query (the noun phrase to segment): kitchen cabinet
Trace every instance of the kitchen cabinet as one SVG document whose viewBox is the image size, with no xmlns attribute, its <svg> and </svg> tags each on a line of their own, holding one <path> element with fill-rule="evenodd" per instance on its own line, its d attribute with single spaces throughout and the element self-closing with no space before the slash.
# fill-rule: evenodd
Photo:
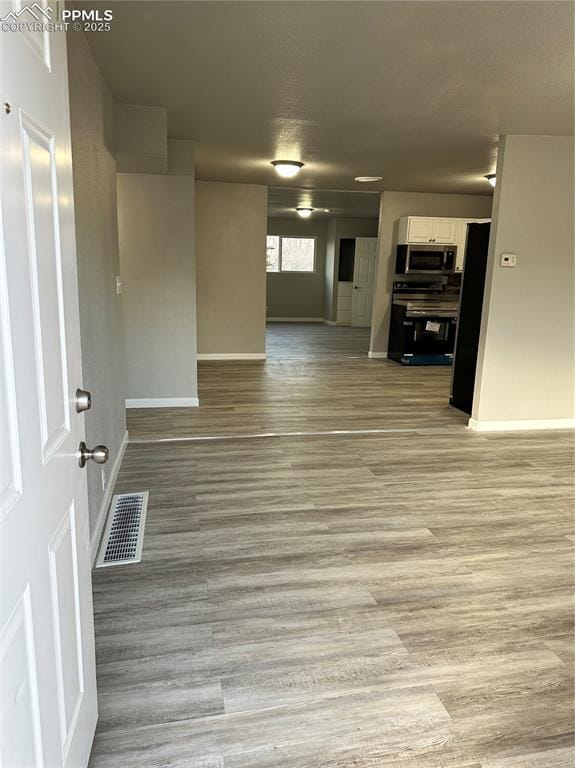
<svg viewBox="0 0 575 768">
<path fill-rule="evenodd" d="M 458 224 L 457 220 L 451 219 L 433 219 L 433 243 L 451 244 L 455 244 L 458 231 Z"/>
<path fill-rule="evenodd" d="M 456 244 L 459 231 L 459 220 L 454 218 L 420 217 L 409 216 L 399 218 L 398 243 L 405 244 L 421 243 Z"/>
</svg>

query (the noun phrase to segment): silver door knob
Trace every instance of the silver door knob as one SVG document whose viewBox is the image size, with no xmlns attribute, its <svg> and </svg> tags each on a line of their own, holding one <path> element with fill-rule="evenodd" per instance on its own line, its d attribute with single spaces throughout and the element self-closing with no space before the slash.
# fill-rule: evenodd
<svg viewBox="0 0 575 768">
<path fill-rule="evenodd" d="M 92 400 L 91 394 L 89 391 L 78 388 L 75 394 L 75 403 L 76 411 L 79 413 L 89 410 L 91 408 Z"/>
<path fill-rule="evenodd" d="M 103 445 L 97 445 L 92 449 L 88 449 L 85 442 L 81 441 L 79 447 L 78 459 L 80 468 L 84 468 L 88 460 L 92 460 L 98 464 L 103 464 L 107 462 L 109 457 L 109 448 Z"/>
</svg>

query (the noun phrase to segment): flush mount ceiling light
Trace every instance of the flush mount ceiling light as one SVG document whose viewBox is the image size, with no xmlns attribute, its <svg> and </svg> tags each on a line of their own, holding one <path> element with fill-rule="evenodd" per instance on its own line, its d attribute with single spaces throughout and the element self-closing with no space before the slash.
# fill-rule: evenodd
<svg viewBox="0 0 575 768">
<path fill-rule="evenodd" d="M 298 161 L 280 160 L 275 160 L 271 162 L 279 176 L 286 178 L 291 178 L 297 175 L 302 167 L 304 166 L 304 163 Z"/>
<path fill-rule="evenodd" d="M 496 174 L 489 174 L 485 176 L 485 179 L 490 183 L 492 187 L 496 187 Z"/>
<path fill-rule="evenodd" d="M 313 208 L 309 207 L 298 207 L 297 209 L 296 207 L 297 214 L 302 218 L 309 218 L 314 210 Z"/>
<path fill-rule="evenodd" d="M 354 178 L 356 182 L 365 183 L 370 183 L 377 182 L 381 181 L 383 177 L 379 176 L 359 176 Z"/>
</svg>

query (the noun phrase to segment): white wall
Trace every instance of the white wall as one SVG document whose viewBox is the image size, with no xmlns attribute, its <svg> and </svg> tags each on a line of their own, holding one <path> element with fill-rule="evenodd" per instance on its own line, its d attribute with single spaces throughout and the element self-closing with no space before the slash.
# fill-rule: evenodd
<svg viewBox="0 0 575 768">
<path fill-rule="evenodd" d="M 504 136 L 499 147 L 496 189 L 475 392 L 471 426 L 481 429 L 575 426 L 574 397 L 574 218 L 573 137 L 523 136 Z M 518 260 L 516 268 L 503 268 L 499 265 L 501 253 L 515 253 Z"/>
<path fill-rule="evenodd" d="M 115 102 L 101 75 L 83 35 L 75 32 L 68 35 L 68 56 L 75 215 L 83 379 L 83 387 L 92 392 L 94 405 L 85 414 L 86 438 L 89 445 L 105 443 L 110 451 L 110 460 L 103 468 L 90 461 L 87 466 L 90 530 L 91 537 L 97 538 L 98 530 L 114 481 L 113 468 L 119 465 L 126 432 L 125 405 L 125 355 L 121 296 L 116 295 L 115 277 L 120 274 L 116 198 L 115 127 Z M 104 472 L 105 488 L 101 486 Z"/>
<path fill-rule="evenodd" d="M 127 375 L 127 399 L 129 405 L 197 405 L 194 195 L 194 176 L 185 175 L 118 174 L 119 245 L 122 271 L 126 343 Z"/>
<path fill-rule="evenodd" d="M 379 355 L 387 354 L 392 291 L 395 263 L 394 243 L 397 237 L 398 219 L 404 216 L 437 216 L 471 218 L 487 218 L 491 217 L 492 195 L 482 196 L 427 193 L 418 193 L 386 191 L 382 193 L 380 209 L 378 255 L 374 292 L 370 352 Z"/>
<path fill-rule="evenodd" d="M 267 192 L 267 187 L 258 185 L 198 181 L 196 185 L 196 231 L 198 354 L 223 357 L 238 356 L 265 357 Z"/>
</svg>

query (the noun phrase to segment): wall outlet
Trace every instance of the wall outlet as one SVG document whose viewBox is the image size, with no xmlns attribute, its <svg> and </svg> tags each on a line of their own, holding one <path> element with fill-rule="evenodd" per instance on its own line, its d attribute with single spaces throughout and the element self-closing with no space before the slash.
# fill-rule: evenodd
<svg viewBox="0 0 575 768">
<path fill-rule="evenodd" d="M 517 254 L 505 253 L 501 254 L 500 261 L 500 267 L 515 267 L 517 263 Z"/>
</svg>

